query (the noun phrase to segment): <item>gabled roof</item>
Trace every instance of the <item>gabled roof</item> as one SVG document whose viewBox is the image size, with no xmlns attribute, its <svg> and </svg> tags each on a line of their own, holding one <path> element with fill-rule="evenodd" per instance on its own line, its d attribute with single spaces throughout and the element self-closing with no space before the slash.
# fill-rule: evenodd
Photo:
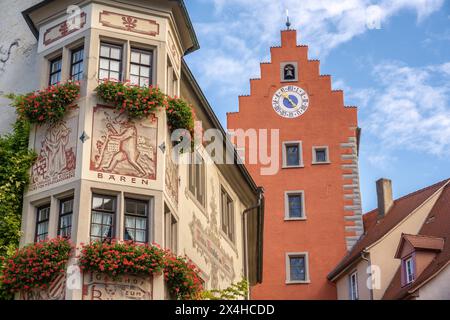
<svg viewBox="0 0 450 320">
<path fill-rule="evenodd" d="M 369 227 L 354 246 L 351 250 L 328 276 L 328 280 L 333 280 L 343 271 L 354 262 L 358 260 L 366 248 L 373 244 L 381 238 L 397 225 L 411 213 L 447 183 L 450 179 L 446 179 L 442 181 L 402 197 L 395 200 L 392 206 L 384 218 L 377 221 L 373 217 L 378 215 L 377 209 L 376 209 L 368 213 L 370 218 L 365 221 Z"/>
<path fill-rule="evenodd" d="M 435 237 L 426 235 L 420 235 L 402 234 L 402 237 L 399 243 L 395 257 L 396 259 L 400 259 L 402 257 L 400 255 L 405 242 L 407 242 L 416 250 L 442 251 L 444 244 L 444 239 L 439 237 Z"/>
<path fill-rule="evenodd" d="M 407 286 L 401 287 L 401 269 L 399 268 L 394 276 L 383 297 L 383 299 L 403 299 L 414 293 L 422 286 L 432 279 L 450 264 L 450 185 L 447 185 L 432 209 L 429 214 L 419 233 L 419 237 L 440 238 L 445 240 L 442 251 L 438 252 L 432 261 L 417 278 L 416 280 Z"/>
</svg>

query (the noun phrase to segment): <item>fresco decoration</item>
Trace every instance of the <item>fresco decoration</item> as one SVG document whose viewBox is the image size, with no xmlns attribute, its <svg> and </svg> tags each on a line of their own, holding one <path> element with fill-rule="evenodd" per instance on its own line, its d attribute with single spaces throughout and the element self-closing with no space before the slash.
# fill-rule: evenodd
<svg viewBox="0 0 450 320">
<path fill-rule="evenodd" d="M 179 182 L 179 174 L 178 172 L 179 168 L 178 164 L 175 163 L 172 158 L 173 148 L 170 141 L 166 142 L 165 163 L 166 161 L 165 181 L 165 185 L 167 193 L 171 199 L 176 205 L 178 204 Z"/>
<path fill-rule="evenodd" d="M 129 275 L 121 276 L 114 280 L 106 275 L 101 273 L 91 273 L 93 272 L 83 274 L 83 291 L 82 296 L 83 300 L 153 300 L 153 276 L 145 276 Z"/>
<path fill-rule="evenodd" d="M 53 124 L 47 124 L 35 127 L 35 136 L 34 149 L 38 156 L 31 169 L 31 179 L 29 187 L 29 191 L 31 191 L 72 178 L 75 174 L 76 160 L 77 137 L 78 131 L 78 115 L 77 115 Z"/>
<path fill-rule="evenodd" d="M 145 35 L 154 36 L 159 35 L 159 24 L 155 21 L 150 19 L 146 19 L 128 15 L 103 10 L 99 15 L 99 21 L 103 26 L 126 31 L 133 32 Z"/>
<path fill-rule="evenodd" d="M 46 46 L 56 41 L 61 39 L 74 32 L 80 30 L 85 26 L 86 22 L 86 12 L 82 12 L 78 15 L 70 18 L 58 24 L 47 29 L 44 34 L 43 39 L 43 44 Z"/>
<path fill-rule="evenodd" d="M 137 177 L 145 179 L 156 179 L 157 157 L 157 118 L 153 115 L 145 119 L 139 120 L 131 120 L 124 114 L 118 114 L 114 112 L 112 108 L 98 106 L 94 108 L 93 117 L 93 124 L 90 169 L 94 171 L 125 176 Z"/>
<path fill-rule="evenodd" d="M 234 265 L 234 261 L 231 255 L 227 254 L 220 244 L 220 239 L 217 233 L 212 230 L 213 229 L 204 227 L 194 213 L 192 222 L 189 225 L 191 231 L 193 242 L 193 246 L 201 256 L 203 256 L 206 262 L 210 266 L 211 288 L 218 288 L 219 280 L 219 276 L 223 279 L 233 282 L 235 278 Z"/>
<path fill-rule="evenodd" d="M 66 273 L 60 274 L 53 280 L 48 289 L 42 290 L 44 289 L 35 289 L 28 291 L 24 291 L 20 292 L 19 297 L 20 300 L 65 300 L 66 282 Z"/>
</svg>

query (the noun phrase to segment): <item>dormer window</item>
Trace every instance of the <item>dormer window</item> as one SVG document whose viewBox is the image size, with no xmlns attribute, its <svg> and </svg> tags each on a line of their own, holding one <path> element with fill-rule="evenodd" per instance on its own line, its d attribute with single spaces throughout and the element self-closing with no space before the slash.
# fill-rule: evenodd
<svg viewBox="0 0 450 320">
<path fill-rule="evenodd" d="M 49 81 L 49 85 L 54 85 L 60 82 L 61 80 L 62 61 L 62 57 L 60 56 L 50 61 L 50 70 Z"/>
<path fill-rule="evenodd" d="M 404 279 L 405 285 L 413 282 L 415 278 L 415 273 L 414 260 L 412 256 L 409 257 L 404 259 L 403 260 L 403 267 Z"/>
</svg>

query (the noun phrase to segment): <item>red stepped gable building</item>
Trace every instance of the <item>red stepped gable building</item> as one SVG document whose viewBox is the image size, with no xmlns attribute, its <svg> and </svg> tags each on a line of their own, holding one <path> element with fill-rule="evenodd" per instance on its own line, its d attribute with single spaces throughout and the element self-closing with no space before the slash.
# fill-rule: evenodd
<svg viewBox="0 0 450 320">
<path fill-rule="evenodd" d="M 281 47 L 271 47 L 271 62 L 261 64 L 261 78 L 250 80 L 250 96 L 239 96 L 239 112 L 228 113 L 228 129 L 244 159 L 251 159 L 250 153 L 256 142 L 250 142 L 251 129 L 279 130 L 279 139 L 273 134 L 266 150 L 258 150 L 279 158 L 279 166 L 274 175 L 263 170 L 267 164 L 244 162 L 257 184 L 264 186 L 266 198 L 264 234 L 264 254 L 263 283 L 252 288 L 252 299 L 337 299 L 336 286 L 327 280 L 327 275 L 354 244 L 363 232 L 358 169 L 358 152 L 359 132 L 356 108 L 344 106 L 343 91 L 331 89 L 331 76 L 319 74 L 319 60 L 308 60 L 308 47 L 296 45 L 296 30 L 281 31 Z M 242 130 L 248 134 L 239 144 L 238 132 Z"/>
</svg>

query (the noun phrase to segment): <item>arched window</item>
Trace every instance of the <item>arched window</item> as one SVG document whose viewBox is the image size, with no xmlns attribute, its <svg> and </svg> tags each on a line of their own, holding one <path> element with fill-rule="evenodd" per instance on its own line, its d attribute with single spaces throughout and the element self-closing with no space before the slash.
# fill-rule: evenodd
<svg viewBox="0 0 450 320">
<path fill-rule="evenodd" d="M 293 64 L 286 64 L 284 67 L 283 73 L 284 77 L 283 76 L 284 80 L 295 80 L 296 77 L 295 76 L 296 72 L 295 67 Z"/>
</svg>

